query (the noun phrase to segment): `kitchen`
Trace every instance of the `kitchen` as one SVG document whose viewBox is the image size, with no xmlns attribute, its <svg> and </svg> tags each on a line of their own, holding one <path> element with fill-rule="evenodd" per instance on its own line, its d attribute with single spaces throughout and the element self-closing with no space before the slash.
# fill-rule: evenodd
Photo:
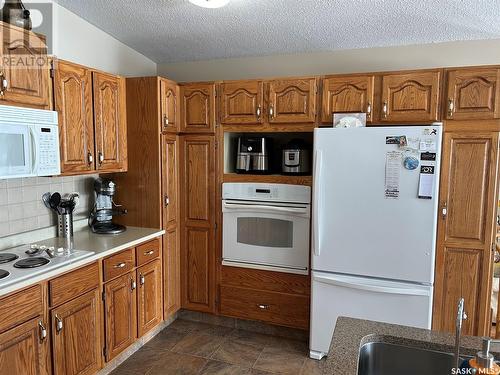
<svg viewBox="0 0 500 375">
<path fill-rule="evenodd" d="M 468 366 L 500 372 L 493 360 L 500 350 L 490 341 L 500 337 L 497 263 L 498 151 L 500 124 L 500 67 L 498 17 L 494 2 L 465 2 L 455 9 L 433 1 L 431 19 L 425 6 L 412 1 L 389 10 L 404 20 L 417 19 L 428 27 L 422 36 L 396 21 L 393 32 L 403 37 L 388 41 L 387 27 L 372 30 L 377 42 L 367 39 L 326 0 L 307 10 L 298 3 L 233 0 L 179 0 L 149 4 L 158 14 L 128 2 L 91 3 L 68 0 L 42 3 L 5 1 L 2 26 L 4 47 L 0 89 L 0 313 L 0 374 L 171 374 L 192 373 L 389 374 L 456 373 Z M 449 18 L 461 24 L 482 18 L 474 32 L 462 29 L 447 33 L 435 28 Z M 384 25 L 386 10 L 382 4 L 369 2 L 373 12 L 370 25 Z M 288 29 L 292 20 L 305 31 L 302 37 Z M 35 66 L 15 64 L 22 58 L 44 62 Z M 265 28 L 249 23 L 258 13 Z M 368 22 L 352 7 L 357 24 Z M 281 28 L 276 26 L 272 14 L 283 16 Z M 198 24 L 213 31 L 200 37 Z M 332 27 L 332 17 L 350 33 Z M 331 38 L 306 42 L 311 35 Z"/>
</svg>

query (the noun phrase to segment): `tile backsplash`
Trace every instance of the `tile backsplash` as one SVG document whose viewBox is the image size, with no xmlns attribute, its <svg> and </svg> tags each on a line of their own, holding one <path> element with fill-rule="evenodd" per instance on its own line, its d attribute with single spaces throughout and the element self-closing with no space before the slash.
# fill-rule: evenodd
<svg viewBox="0 0 500 375">
<path fill-rule="evenodd" d="M 74 219 L 82 218 L 87 216 L 94 203 L 93 181 L 99 176 L 96 175 L 87 175 L 83 176 L 47 177 L 24 178 L 4 180 L 0 180 L 0 238 L 37 229 L 44 228 L 56 225 L 57 221 L 56 214 L 44 206 L 41 197 L 45 192 L 60 192 L 62 195 L 67 193 L 78 192 L 80 195 L 80 201 L 74 212 Z"/>
</svg>

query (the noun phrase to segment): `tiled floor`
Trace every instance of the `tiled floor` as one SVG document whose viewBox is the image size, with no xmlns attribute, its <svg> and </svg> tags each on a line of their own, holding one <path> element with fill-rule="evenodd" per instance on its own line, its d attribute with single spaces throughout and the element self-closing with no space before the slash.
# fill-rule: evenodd
<svg viewBox="0 0 500 375">
<path fill-rule="evenodd" d="M 321 374 L 319 362 L 307 358 L 308 347 L 306 342 L 288 339 L 220 326 L 178 319 L 164 330 L 115 370 L 111 375 L 147 375 L 192 374 L 257 375 L 276 374 L 317 375 Z"/>
</svg>

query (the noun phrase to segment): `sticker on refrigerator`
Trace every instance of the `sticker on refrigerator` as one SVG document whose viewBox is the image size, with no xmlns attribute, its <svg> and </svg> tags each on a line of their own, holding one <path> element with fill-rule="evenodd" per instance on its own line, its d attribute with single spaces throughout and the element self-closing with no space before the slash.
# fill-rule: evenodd
<svg viewBox="0 0 500 375">
<path fill-rule="evenodd" d="M 428 165 L 422 165 L 420 171 L 420 175 L 418 193 L 418 199 L 432 199 L 433 197 L 434 186 L 435 174 L 435 167 Z"/>
<path fill-rule="evenodd" d="M 400 192 L 400 174 L 402 162 L 402 153 L 398 151 L 390 151 L 386 153 L 385 180 L 385 199 L 398 199 Z"/>
</svg>

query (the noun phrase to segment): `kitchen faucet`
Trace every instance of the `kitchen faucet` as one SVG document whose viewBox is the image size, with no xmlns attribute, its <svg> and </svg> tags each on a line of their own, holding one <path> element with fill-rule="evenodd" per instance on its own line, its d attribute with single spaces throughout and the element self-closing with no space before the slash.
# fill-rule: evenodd
<svg viewBox="0 0 500 375">
<path fill-rule="evenodd" d="M 467 319 L 467 315 L 464 311 L 464 298 L 460 298 L 458 302 L 456 322 L 455 331 L 456 334 L 455 339 L 455 368 L 459 369 L 460 363 L 460 341 L 462 326 L 462 321 Z"/>
</svg>

